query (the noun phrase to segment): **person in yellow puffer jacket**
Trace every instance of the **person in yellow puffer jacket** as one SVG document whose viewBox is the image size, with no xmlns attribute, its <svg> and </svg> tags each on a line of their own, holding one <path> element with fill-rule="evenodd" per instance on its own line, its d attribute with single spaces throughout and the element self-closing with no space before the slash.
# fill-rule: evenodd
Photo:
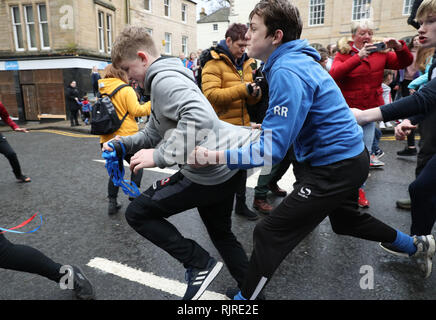
<svg viewBox="0 0 436 320">
<path fill-rule="evenodd" d="M 245 24 L 233 23 L 227 30 L 225 36 L 225 40 L 220 41 L 218 45 L 208 50 L 211 56 L 205 58 L 205 63 L 202 70 L 202 91 L 213 107 L 220 120 L 239 126 L 256 126 L 255 121 L 251 122 L 247 107 L 253 106 L 261 100 L 262 94 L 261 89 L 256 84 L 253 78 L 253 74 L 255 69 L 256 61 L 248 56 L 246 52 L 247 42 L 244 38 L 248 28 Z M 247 173 L 244 169 L 240 185 L 236 193 L 235 213 L 239 215 L 243 216 L 249 220 L 256 220 L 259 218 L 257 214 L 248 208 L 246 204 L 246 187 Z"/>
<path fill-rule="evenodd" d="M 111 99 L 116 111 L 118 118 L 121 120 L 128 111 L 128 114 L 119 129 L 113 133 L 100 136 L 100 148 L 106 142 L 117 136 L 129 136 L 137 133 L 139 129 L 135 119 L 137 117 L 148 116 L 151 112 L 151 101 L 144 104 L 140 104 L 136 93 L 132 86 L 121 88 Z M 111 63 L 104 70 L 103 79 L 98 80 L 99 90 L 100 94 L 110 94 L 120 85 L 129 83 L 128 75 L 123 70 L 115 68 Z M 108 188 L 108 195 L 109 201 L 108 214 L 112 215 L 118 212 L 121 207 L 117 202 L 117 198 L 119 187 L 115 186 L 109 177 Z M 142 177 L 142 169 L 136 174 L 131 173 L 131 179 L 139 188 Z M 127 154 L 124 159 L 129 163 L 133 154 Z"/>
</svg>

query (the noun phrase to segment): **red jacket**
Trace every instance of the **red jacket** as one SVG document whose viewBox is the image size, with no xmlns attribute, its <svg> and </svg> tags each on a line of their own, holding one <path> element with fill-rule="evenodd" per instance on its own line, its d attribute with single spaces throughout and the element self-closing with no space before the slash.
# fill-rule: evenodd
<svg viewBox="0 0 436 320">
<path fill-rule="evenodd" d="M 405 68 L 413 63 L 413 57 L 404 41 L 400 40 L 403 46 L 402 51 L 392 52 L 378 52 L 370 54 L 367 58 L 361 60 L 358 55 L 358 51 L 353 46 L 353 42 L 349 43 L 350 47 L 349 53 L 337 53 L 330 70 L 331 75 L 341 90 L 349 107 L 361 109 L 363 110 L 377 107 L 384 104 L 382 86 L 384 70 L 387 69 L 397 70 Z"/>
<path fill-rule="evenodd" d="M 8 125 L 14 130 L 20 127 L 10 118 L 10 117 L 6 109 L 2 103 L 0 101 L 0 116 L 3 121 L 4 122 Z"/>
</svg>

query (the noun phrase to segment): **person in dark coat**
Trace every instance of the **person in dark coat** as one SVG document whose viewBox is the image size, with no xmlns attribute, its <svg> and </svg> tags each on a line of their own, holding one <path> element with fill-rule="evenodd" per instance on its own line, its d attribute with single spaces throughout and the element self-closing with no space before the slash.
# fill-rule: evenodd
<svg viewBox="0 0 436 320">
<path fill-rule="evenodd" d="M 73 80 L 69 85 L 66 90 L 66 96 L 67 106 L 69 110 L 70 114 L 71 127 L 80 125 L 78 121 L 78 113 L 81 106 L 79 102 L 79 90 L 78 90 L 76 81 Z"/>
<path fill-rule="evenodd" d="M 101 79 L 100 72 L 99 74 L 98 69 L 95 65 L 92 70 L 91 76 L 91 80 L 94 96 L 96 98 L 99 91 L 98 84 L 98 80 Z"/>
</svg>

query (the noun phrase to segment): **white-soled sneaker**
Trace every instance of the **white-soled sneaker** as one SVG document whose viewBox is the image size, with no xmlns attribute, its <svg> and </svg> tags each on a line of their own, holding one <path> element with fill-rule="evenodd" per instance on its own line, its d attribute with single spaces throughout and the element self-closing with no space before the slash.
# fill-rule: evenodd
<svg viewBox="0 0 436 320">
<path fill-rule="evenodd" d="M 432 259 L 435 253 L 436 248 L 435 239 L 431 234 L 426 236 L 414 236 L 414 243 L 417 249 L 414 255 L 411 256 L 412 259 L 415 260 L 418 265 L 423 273 L 424 277 L 427 278 L 431 275 L 432 269 Z"/>
<path fill-rule="evenodd" d="M 185 294 L 182 300 L 198 300 L 204 292 L 220 271 L 224 263 L 218 261 L 211 256 L 205 269 L 201 269 L 191 268 L 187 269 L 185 276 L 188 284 Z"/>
</svg>

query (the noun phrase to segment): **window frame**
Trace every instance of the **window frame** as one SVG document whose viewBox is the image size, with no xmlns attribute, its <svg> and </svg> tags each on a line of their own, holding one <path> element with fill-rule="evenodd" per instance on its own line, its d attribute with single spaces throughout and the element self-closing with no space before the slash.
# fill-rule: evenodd
<svg viewBox="0 0 436 320">
<path fill-rule="evenodd" d="M 308 26 L 320 26 L 324 25 L 325 21 L 325 4 L 326 6 L 325 0 L 310 0 L 309 5 L 309 11 Z M 315 8 L 321 7 L 322 5 L 322 9 L 321 11 L 311 11 Z M 322 18 L 322 23 L 314 23 L 314 21 L 317 21 L 321 20 Z M 319 16 L 315 17 L 315 13 L 317 13 L 319 12 Z M 318 3 L 313 4 L 312 1 L 316 1 Z"/>
<path fill-rule="evenodd" d="M 164 0 L 164 17 L 169 17 L 167 18 L 171 17 L 171 0 Z M 167 13 L 169 14 L 166 14 Z"/>
<path fill-rule="evenodd" d="M 152 1 L 150 0 L 144 0 L 144 10 L 148 12 L 151 12 L 152 10 Z M 146 7 L 146 3 L 148 3 L 148 8 L 149 6 L 148 10 Z"/>
<path fill-rule="evenodd" d="M 26 34 L 27 46 L 29 51 L 37 51 L 38 49 L 36 37 L 36 30 L 35 17 L 34 13 L 33 6 L 32 4 L 27 4 L 22 6 L 23 10 L 24 17 L 24 21 L 26 26 Z M 32 15 L 33 21 L 31 22 L 28 21 L 27 8 L 31 8 Z M 32 40 L 31 36 L 30 25 L 33 25 L 33 29 L 34 39 L 35 43 L 33 44 L 36 46 L 32 46 Z"/>
<path fill-rule="evenodd" d="M 112 48 L 113 30 L 113 18 L 112 14 L 106 13 L 105 16 L 106 27 L 105 31 L 106 37 L 106 44 L 105 49 L 106 47 L 106 53 L 111 53 Z"/>
<path fill-rule="evenodd" d="M 105 32 L 104 28 L 105 24 L 105 14 L 103 11 L 99 10 L 97 12 L 97 24 L 98 46 L 98 50 L 100 53 L 104 53 L 105 51 Z"/>
<path fill-rule="evenodd" d="M 164 53 L 167 55 L 172 55 L 172 34 L 167 32 L 166 31 L 164 35 L 165 37 L 165 46 Z M 167 45 L 169 50 L 168 52 L 167 50 Z M 167 38 L 167 35 L 169 37 Z M 169 39 L 170 40 L 166 40 L 168 39 Z"/>
<path fill-rule="evenodd" d="M 38 22 L 40 38 L 40 44 L 41 50 L 47 50 L 51 49 L 50 44 L 49 25 L 47 7 L 48 6 L 44 3 L 38 3 L 37 6 L 38 18 Z M 43 29 L 43 24 L 47 25 L 47 38 L 48 46 L 44 46 L 45 41 Z M 41 18 L 41 6 L 44 6 L 46 11 L 46 19 L 48 20 L 42 21 Z"/>
<path fill-rule="evenodd" d="M 405 16 L 409 16 L 411 12 L 413 4 L 413 0 L 404 0 L 403 2 L 403 6 L 402 15 Z M 407 13 L 406 11 L 407 8 Z"/>
<path fill-rule="evenodd" d="M 188 38 L 189 40 L 188 36 L 182 36 L 182 51 L 185 55 L 187 58 L 189 54 L 188 47 Z"/>
<path fill-rule="evenodd" d="M 188 9 L 187 11 L 188 7 L 187 4 L 183 3 L 181 3 L 181 14 L 182 22 L 187 23 Z"/>
<path fill-rule="evenodd" d="M 371 0 L 357 0 L 353 0 L 352 5 L 352 15 L 351 20 L 354 21 L 358 21 L 368 19 L 372 18 L 371 17 Z M 369 9 L 366 12 L 362 10 L 363 7 L 369 5 Z M 359 5 L 355 2 L 359 1 Z M 359 11 L 357 11 L 358 9 L 359 7 Z M 358 18 L 356 17 L 359 16 Z"/>
<path fill-rule="evenodd" d="M 23 31 L 23 23 L 21 17 L 21 11 L 19 5 L 12 5 L 14 6 L 10 6 L 11 15 L 11 19 L 13 28 L 13 35 L 14 39 L 15 51 L 20 52 L 25 51 L 24 41 L 25 42 Z M 18 12 L 18 15 L 19 21 L 17 24 L 15 17 L 14 8 L 17 8 Z M 21 46 L 23 47 L 19 47 L 19 44 L 20 46 L 18 34 L 19 34 L 18 27 L 19 27 L 21 35 Z"/>
</svg>

